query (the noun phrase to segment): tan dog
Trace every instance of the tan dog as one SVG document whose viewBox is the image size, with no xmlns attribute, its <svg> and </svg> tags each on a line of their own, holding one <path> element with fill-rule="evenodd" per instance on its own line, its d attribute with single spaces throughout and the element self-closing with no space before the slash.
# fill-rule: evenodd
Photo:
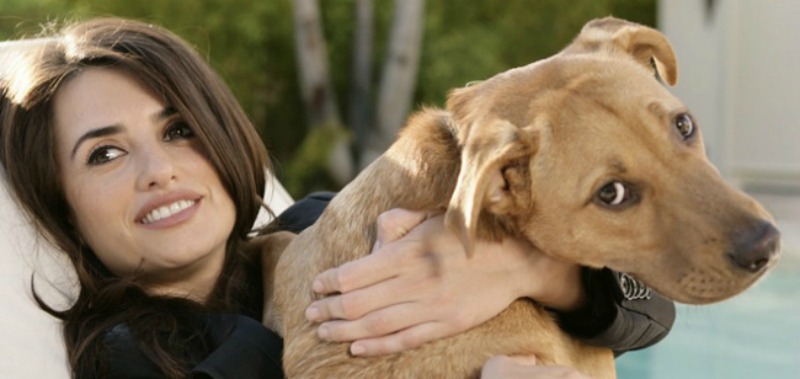
<svg viewBox="0 0 800 379">
<path fill-rule="evenodd" d="M 768 213 L 751 198 L 726 184 L 705 156 L 702 138 L 685 106 L 660 85 L 657 76 L 674 86 L 677 74 L 676 57 L 666 38 L 654 29 L 612 18 L 590 21 L 575 41 L 559 54 L 524 67 L 513 69 L 480 83 L 451 93 L 445 110 L 426 109 L 411 117 L 396 143 L 334 198 L 317 223 L 296 237 L 283 252 L 274 271 L 274 292 L 268 294 L 266 323 L 285 338 L 284 366 L 289 378 L 416 378 L 477 377 L 484 362 L 492 355 L 534 353 L 541 363 L 568 365 L 599 379 L 615 377 L 613 357 L 610 350 L 587 346 L 563 333 L 549 314 L 531 301 L 517 301 L 495 318 L 467 332 L 402 353 L 375 358 L 355 358 L 347 355 L 348 344 L 323 342 L 316 335 L 316 325 L 304 319 L 304 310 L 316 297 L 310 286 L 316 274 L 369 253 L 374 240 L 374 224 L 378 214 L 393 207 L 446 210 L 446 225 L 461 236 L 469 254 L 474 240 L 496 240 L 508 236 L 526 239 L 546 254 L 590 267 L 607 267 L 631 274 L 675 301 L 699 304 L 725 299 L 746 289 L 777 261 L 779 238 Z"/>
</svg>

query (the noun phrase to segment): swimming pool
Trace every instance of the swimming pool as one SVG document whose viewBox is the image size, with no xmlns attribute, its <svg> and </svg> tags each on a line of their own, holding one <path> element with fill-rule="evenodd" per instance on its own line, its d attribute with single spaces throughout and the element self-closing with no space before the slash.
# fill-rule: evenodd
<svg viewBox="0 0 800 379">
<path fill-rule="evenodd" d="M 768 276 L 742 295 L 718 304 L 706 306 L 694 306 L 678 305 L 678 315 L 673 329 L 666 339 L 653 347 L 642 351 L 628 353 L 617 359 L 618 377 L 624 379 L 723 378 L 727 379 L 778 378 L 800 379 L 800 222 L 787 222 L 780 224 L 784 243 L 781 260 L 778 265 Z"/>
</svg>

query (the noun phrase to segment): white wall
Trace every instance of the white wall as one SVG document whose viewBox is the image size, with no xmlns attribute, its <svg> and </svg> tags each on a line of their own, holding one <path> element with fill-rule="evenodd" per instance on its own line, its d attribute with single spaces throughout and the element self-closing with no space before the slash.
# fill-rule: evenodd
<svg viewBox="0 0 800 379">
<path fill-rule="evenodd" d="M 796 19 L 800 12 L 800 1 L 792 0 L 753 1 L 749 0 L 717 0 L 711 14 L 707 14 L 705 0 L 667 0 L 659 2 L 659 28 L 668 36 L 677 52 L 680 67 L 679 85 L 673 90 L 695 113 L 705 137 L 710 157 L 728 178 L 751 190 L 794 195 L 800 195 L 800 68 L 800 22 Z"/>
</svg>

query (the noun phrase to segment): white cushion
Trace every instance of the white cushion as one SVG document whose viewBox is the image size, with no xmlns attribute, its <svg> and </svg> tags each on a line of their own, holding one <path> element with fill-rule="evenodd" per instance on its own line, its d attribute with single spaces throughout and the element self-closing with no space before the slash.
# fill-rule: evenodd
<svg viewBox="0 0 800 379">
<path fill-rule="evenodd" d="M 57 255 L 52 247 L 35 233 L 33 228 L 29 225 L 9 193 L 5 177 L 0 178 L 0 305 L 0 358 L 0 378 L 69 378 L 66 352 L 62 338 L 60 321 L 43 312 L 34 301 L 30 289 L 33 271 L 47 275 L 51 283 L 63 285 L 69 292 L 71 272 L 61 269 L 70 265 L 58 262 Z M 52 303 L 60 299 L 62 305 L 66 299 L 63 294 L 47 281 L 36 279 L 37 292 Z"/>
<path fill-rule="evenodd" d="M 21 213 L 20 209 L 10 194 L 4 173 L 0 172 L 0 305 L 0 374 L 0 378 L 69 378 L 67 359 L 62 337 L 60 321 L 50 316 L 39 308 L 33 299 L 30 289 L 32 274 L 36 273 L 36 290 L 50 305 L 68 305 L 69 294 L 75 290 L 74 274 L 68 261 L 43 238 L 39 236 Z M 277 215 L 294 201 L 277 180 L 268 180 L 265 199 Z M 263 211 L 256 223 L 261 224 L 269 221 L 268 215 Z"/>
</svg>

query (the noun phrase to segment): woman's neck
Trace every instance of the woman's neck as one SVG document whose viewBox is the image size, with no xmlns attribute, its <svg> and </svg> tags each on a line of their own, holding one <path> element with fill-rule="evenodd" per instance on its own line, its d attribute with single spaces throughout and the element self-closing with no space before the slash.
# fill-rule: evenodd
<svg viewBox="0 0 800 379">
<path fill-rule="evenodd" d="M 157 273 L 151 273 L 140 278 L 141 282 L 148 294 L 156 296 L 163 296 L 183 298 L 205 304 L 209 299 L 221 275 L 224 264 L 225 254 L 211 254 L 206 257 L 187 266 L 177 268 L 162 270 Z"/>
</svg>

